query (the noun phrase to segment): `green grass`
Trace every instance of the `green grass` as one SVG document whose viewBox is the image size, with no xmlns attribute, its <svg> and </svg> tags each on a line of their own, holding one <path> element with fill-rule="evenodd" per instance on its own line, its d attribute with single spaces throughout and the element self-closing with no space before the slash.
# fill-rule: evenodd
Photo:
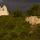
<svg viewBox="0 0 40 40">
<path fill-rule="evenodd" d="M 38 28 L 36 28 L 36 32 L 35 32 L 31 34 L 29 34 L 29 32 L 31 29 L 30 28 L 30 24 L 29 24 L 23 21 L 26 19 L 23 17 L 15 17 L 10 16 L 6 17 L 0 17 L 0 40 L 40 40 L 40 24 Z"/>
</svg>

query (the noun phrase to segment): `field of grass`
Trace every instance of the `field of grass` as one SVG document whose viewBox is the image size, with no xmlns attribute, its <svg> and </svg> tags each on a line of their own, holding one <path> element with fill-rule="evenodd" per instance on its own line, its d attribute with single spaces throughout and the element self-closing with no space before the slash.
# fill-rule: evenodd
<svg viewBox="0 0 40 40">
<path fill-rule="evenodd" d="M 30 29 L 31 31 L 30 24 L 25 22 L 25 18 L 23 17 L 16 17 L 10 16 L 6 17 L 2 16 L 4 17 L 0 17 L 0 40 L 40 40 L 40 25 L 36 25 L 39 27 L 37 28 L 36 28 L 35 32 L 31 34 L 29 33 Z"/>
</svg>

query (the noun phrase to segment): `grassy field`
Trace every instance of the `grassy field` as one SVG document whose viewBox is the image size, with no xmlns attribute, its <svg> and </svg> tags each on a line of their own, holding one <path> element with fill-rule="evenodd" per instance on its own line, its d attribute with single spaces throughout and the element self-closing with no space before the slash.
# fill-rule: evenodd
<svg viewBox="0 0 40 40">
<path fill-rule="evenodd" d="M 37 28 L 36 28 L 35 32 L 31 34 L 29 33 L 30 29 L 31 31 L 30 24 L 25 22 L 25 18 L 23 17 L 16 17 L 10 16 L 6 17 L 2 16 L 4 17 L 0 17 L 0 40 L 40 40 L 40 25 L 36 25 L 39 27 Z"/>
</svg>

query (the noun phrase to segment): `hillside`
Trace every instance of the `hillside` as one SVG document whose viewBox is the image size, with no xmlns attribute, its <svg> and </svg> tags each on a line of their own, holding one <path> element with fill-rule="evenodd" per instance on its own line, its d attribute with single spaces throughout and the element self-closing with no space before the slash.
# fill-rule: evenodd
<svg viewBox="0 0 40 40">
<path fill-rule="evenodd" d="M 31 31 L 30 24 L 24 22 L 24 17 L 15 17 L 10 16 L 6 17 L 0 17 L 0 40 L 40 40 L 40 25 L 36 25 L 39 27 L 37 28 L 36 28 L 35 32 L 31 34 L 29 33 L 30 29 Z"/>
</svg>

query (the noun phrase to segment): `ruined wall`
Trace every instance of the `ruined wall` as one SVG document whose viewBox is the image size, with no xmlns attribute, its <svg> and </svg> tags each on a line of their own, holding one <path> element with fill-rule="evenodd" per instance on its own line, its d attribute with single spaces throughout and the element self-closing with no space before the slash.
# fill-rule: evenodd
<svg viewBox="0 0 40 40">
<path fill-rule="evenodd" d="M 9 15 L 9 13 L 6 6 L 4 4 L 2 8 L 0 5 L 0 16 L 5 15 Z"/>
</svg>

